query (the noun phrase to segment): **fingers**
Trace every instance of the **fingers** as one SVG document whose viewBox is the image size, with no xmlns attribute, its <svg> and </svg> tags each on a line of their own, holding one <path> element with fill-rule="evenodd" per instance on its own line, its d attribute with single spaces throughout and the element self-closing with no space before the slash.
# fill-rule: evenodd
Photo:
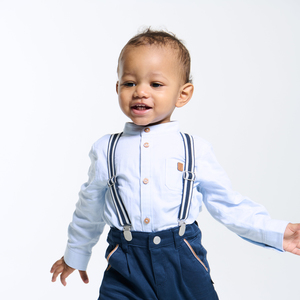
<svg viewBox="0 0 300 300">
<path fill-rule="evenodd" d="M 57 278 L 58 275 L 61 274 L 60 277 L 61 282 L 65 287 L 66 285 L 66 279 L 74 270 L 74 269 L 68 266 L 64 261 L 63 256 L 62 258 L 54 263 L 50 271 L 52 274 L 53 272 L 52 281 L 53 282 L 55 282 Z"/>
<path fill-rule="evenodd" d="M 64 262 L 62 257 L 61 259 L 55 262 L 52 267 L 50 271 L 50 273 L 53 273 L 52 280 L 52 282 L 55 282 L 57 277 L 63 270 L 63 264 Z"/>
<path fill-rule="evenodd" d="M 51 268 L 50 272 L 53 273 L 56 267 L 62 264 L 63 262 L 63 256 L 61 259 L 55 262 Z"/>
<path fill-rule="evenodd" d="M 297 255 L 300 255 L 300 224 L 295 224 L 289 223 L 285 231 L 284 236 L 283 245 L 283 249 L 288 252 L 290 252 Z"/>
<path fill-rule="evenodd" d="M 292 251 L 290 252 L 296 255 L 300 256 L 300 249 L 299 248 L 296 248 Z"/>
<path fill-rule="evenodd" d="M 57 278 L 58 275 L 61 274 L 60 276 L 60 280 L 63 285 L 66 286 L 67 284 L 66 279 L 75 269 L 68 266 L 65 262 L 63 256 L 62 258 L 54 263 L 50 271 L 52 274 L 53 272 L 52 281 L 53 282 L 55 282 Z M 79 271 L 80 275 L 81 278 L 84 283 L 89 283 L 89 279 L 86 271 Z"/>
<path fill-rule="evenodd" d="M 82 281 L 87 284 L 88 282 L 89 284 L 89 279 L 86 271 L 79 271 Z"/>
<path fill-rule="evenodd" d="M 60 276 L 61 283 L 65 286 L 67 285 L 66 279 L 74 270 L 75 269 L 68 267 L 70 266 L 65 265 L 67 266 L 63 269 L 63 271 Z"/>
</svg>

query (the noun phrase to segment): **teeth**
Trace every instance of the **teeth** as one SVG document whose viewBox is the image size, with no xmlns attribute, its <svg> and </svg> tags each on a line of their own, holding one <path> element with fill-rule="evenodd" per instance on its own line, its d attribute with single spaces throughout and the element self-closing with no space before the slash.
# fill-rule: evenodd
<svg viewBox="0 0 300 300">
<path fill-rule="evenodd" d="M 151 108 L 144 104 L 137 104 L 133 106 L 135 109 L 143 110 Z"/>
</svg>

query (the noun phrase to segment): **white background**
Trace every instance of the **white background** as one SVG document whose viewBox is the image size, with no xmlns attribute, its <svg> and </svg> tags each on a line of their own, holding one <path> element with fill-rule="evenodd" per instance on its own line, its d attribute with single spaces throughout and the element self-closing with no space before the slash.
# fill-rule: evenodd
<svg viewBox="0 0 300 300">
<path fill-rule="evenodd" d="M 89 164 L 88 153 L 93 142 L 104 134 L 122 131 L 126 118 L 119 109 L 115 90 L 117 59 L 121 48 L 138 30 L 150 25 L 157 29 L 164 28 L 173 32 L 186 43 L 192 57 L 192 71 L 195 87 L 194 97 L 187 106 L 175 112 L 174 119 L 180 120 L 182 131 L 200 135 L 212 143 L 219 161 L 231 178 L 234 189 L 264 205 L 273 217 L 300 223 L 300 198 L 299 193 L 300 171 L 299 115 L 300 101 L 300 2 L 296 0 L 214 0 L 184 1 L 170 0 L 134 1 L 66 0 L 24 1 L 0 0 L 0 44 L 1 212 L 0 224 L 1 232 L 1 278 L 0 299 L 97 299 L 99 286 L 106 263 L 104 256 L 106 241 L 103 235 L 95 248 L 88 270 L 90 281 L 88 285 L 82 284 L 77 273 L 69 277 L 67 287 L 63 287 L 59 282 L 51 283 L 50 266 L 63 255 L 67 237 L 67 227 L 74 209 L 80 185 L 86 181 Z M 203 242 L 207 249 L 214 282 L 221 300 L 286 299 L 300 299 L 299 286 L 300 257 L 260 248 L 242 240 L 215 221 L 205 211 L 197 218 L 204 235 Z"/>
</svg>

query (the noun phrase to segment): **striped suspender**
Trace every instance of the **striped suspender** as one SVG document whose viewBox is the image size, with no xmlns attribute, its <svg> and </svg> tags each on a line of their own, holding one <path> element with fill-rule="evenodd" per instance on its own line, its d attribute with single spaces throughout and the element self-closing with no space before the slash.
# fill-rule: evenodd
<svg viewBox="0 0 300 300">
<path fill-rule="evenodd" d="M 195 172 L 194 174 L 195 166 L 194 141 L 192 136 L 186 134 L 180 133 L 183 139 L 185 152 L 185 168 L 183 174 L 183 192 L 181 205 L 178 218 L 179 226 L 179 234 L 180 236 L 184 235 L 186 226 L 185 221 L 188 217 L 192 195 L 193 188 L 193 184 L 195 180 Z M 114 163 L 115 153 L 115 149 L 119 139 L 123 133 L 121 133 L 111 135 L 108 145 L 107 161 L 108 165 L 108 173 L 109 177 L 108 184 L 118 217 L 120 223 L 123 228 L 124 236 L 127 241 L 132 241 L 132 236 L 130 230 L 132 226 L 128 213 L 122 200 L 119 195 L 116 185 L 115 162 Z"/>
<path fill-rule="evenodd" d="M 186 227 L 185 221 L 188 217 L 192 195 L 193 190 L 193 186 L 195 179 L 195 162 L 194 141 L 192 135 L 180 133 L 183 139 L 185 152 L 185 166 L 183 174 L 183 190 L 181 206 L 179 213 L 178 221 L 180 226 L 179 233 L 180 237 L 184 235 Z"/>
<path fill-rule="evenodd" d="M 115 155 L 115 149 L 118 141 L 122 134 L 123 133 L 118 133 L 120 134 L 115 134 L 111 135 L 108 145 L 107 161 L 108 163 L 108 173 L 109 177 L 108 184 L 111 194 L 121 226 L 123 226 L 124 236 L 127 241 L 132 241 L 132 236 L 130 230 L 132 225 L 127 211 L 123 202 L 119 195 L 116 185 L 115 162 L 114 163 Z"/>
</svg>

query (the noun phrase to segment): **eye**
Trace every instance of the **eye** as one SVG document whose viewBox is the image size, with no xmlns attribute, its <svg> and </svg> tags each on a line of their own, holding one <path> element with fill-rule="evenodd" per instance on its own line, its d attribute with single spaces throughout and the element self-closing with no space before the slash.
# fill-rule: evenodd
<svg viewBox="0 0 300 300">
<path fill-rule="evenodd" d="M 160 87 L 163 85 L 160 83 L 154 82 L 150 85 L 155 88 Z"/>
<path fill-rule="evenodd" d="M 126 82 L 122 84 L 123 86 L 128 87 L 132 87 L 136 85 L 134 82 Z"/>
</svg>

